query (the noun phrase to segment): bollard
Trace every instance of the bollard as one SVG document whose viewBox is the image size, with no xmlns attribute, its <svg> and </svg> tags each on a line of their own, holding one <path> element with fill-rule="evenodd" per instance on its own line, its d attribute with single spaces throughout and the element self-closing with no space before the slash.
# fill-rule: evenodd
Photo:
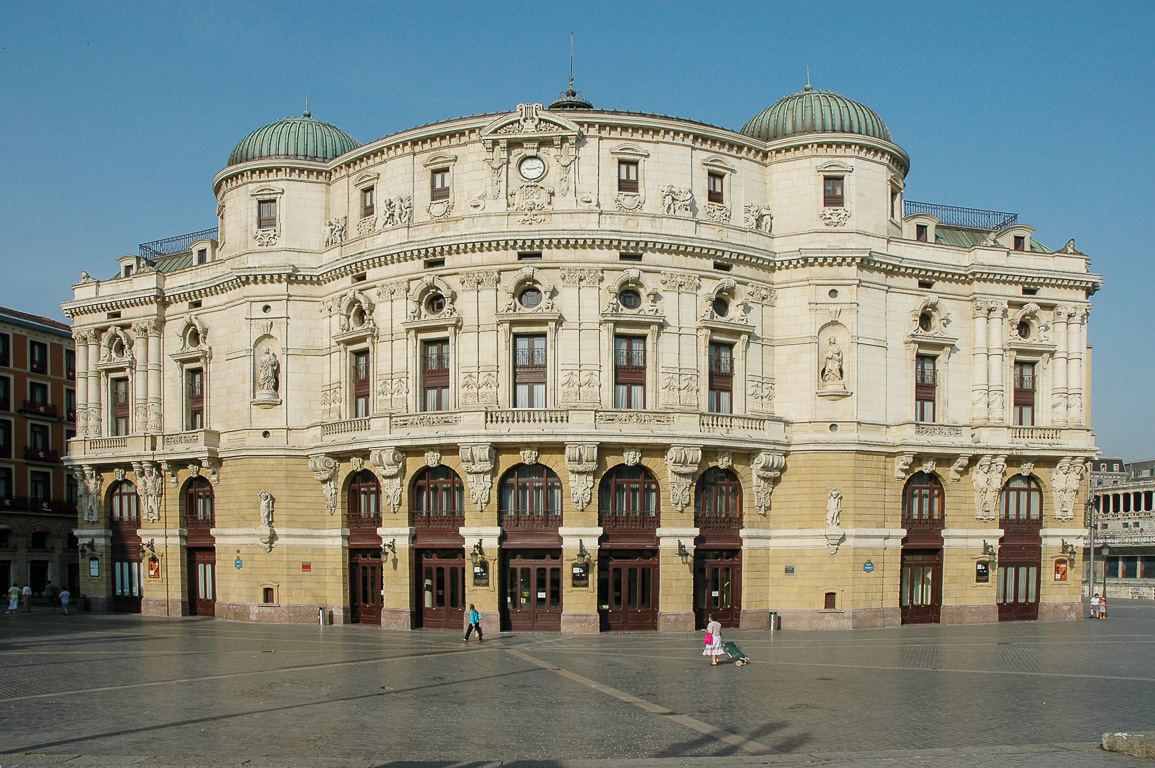
<svg viewBox="0 0 1155 768">
<path fill-rule="evenodd" d="M 780 625 L 780 618 L 777 612 L 772 611 L 770 614 L 770 629 L 771 633 L 781 628 Z"/>
<path fill-rule="evenodd" d="M 323 627 L 325 625 L 324 616 L 324 608 L 319 606 L 318 611 L 318 618 L 319 626 Z"/>
</svg>

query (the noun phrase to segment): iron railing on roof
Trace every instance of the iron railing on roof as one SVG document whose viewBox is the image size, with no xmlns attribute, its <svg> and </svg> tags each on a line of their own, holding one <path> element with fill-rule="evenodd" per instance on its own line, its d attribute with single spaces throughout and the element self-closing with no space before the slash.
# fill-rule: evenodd
<svg viewBox="0 0 1155 768">
<path fill-rule="evenodd" d="M 999 231 L 1017 223 L 1017 213 L 973 209 L 905 200 L 904 205 L 905 216 L 920 213 L 930 214 L 938 218 L 943 225 L 989 231 Z"/>
<path fill-rule="evenodd" d="M 153 259 L 165 256 L 189 252 L 193 242 L 200 239 L 218 240 L 218 226 L 205 230 L 176 236 L 141 244 L 139 248 L 139 257 L 146 259 Z"/>
</svg>

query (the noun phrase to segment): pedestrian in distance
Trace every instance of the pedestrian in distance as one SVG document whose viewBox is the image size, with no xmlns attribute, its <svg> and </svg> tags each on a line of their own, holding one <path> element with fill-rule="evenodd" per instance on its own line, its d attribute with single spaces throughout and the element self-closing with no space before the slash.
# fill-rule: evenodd
<svg viewBox="0 0 1155 768">
<path fill-rule="evenodd" d="M 704 631 L 705 633 L 704 640 L 705 648 L 702 655 L 711 657 L 711 664 L 714 666 L 718 665 L 718 657 L 726 654 L 722 644 L 721 627 L 714 614 L 710 614 L 708 624 Z"/>
<path fill-rule="evenodd" d="M 22 589 L 21 594 L 22 608 L 23 612 L 31 612 L 31 607 L 32 591 L 29 584 L 25 584 Z"/>
<path fill-rule="evenodd" d="M 57 588 L 52 584 L 51 580 L 48 580 L 45 586 L 44 592 L 47 604 L 51 608 L 49 609 L 54 611 L 56 604 L 57 592 Z"/>
<path fill-rule="evenodd" d="M 1107 619 L 1107 602 L 1105 593 L 1100 599 L 1099 612 L 1099 618 L 1103 620 Z"/>
<path fill-rule="evenodd" d="M 469 624 L 462 642 L 467 642 L 472 632 L 476 629 L 477 635 L 477 639 L 479 643 L 483 642 L 481 623 L 482 615 L 476 609 L 472 602 L 469 606 Z"/>
<path fill-rule="evenodd" d="M 1100 608 L 1101 600 L 1099 595 L 1096 591 L 1093 595 L 1090 601 L 1090 606 L 1091 618 L 1096 619 L 1100 619 Z"/>
<path fill-rule="evenodd" d="M 21 593 L 20 587 L 13 583 L 8 590 L 7 594 L 8 602 L 8 608 L 7 613 L 10 614 L 15 613 L 19 604 Z"/>
<path fill-rule="evenodd" d="M 65 587 L 60 590 L 59 597 L 64 615 L 68 615 L 68 608 L 70 601 L 70 591 L 66 585 Z"/>
</svg>

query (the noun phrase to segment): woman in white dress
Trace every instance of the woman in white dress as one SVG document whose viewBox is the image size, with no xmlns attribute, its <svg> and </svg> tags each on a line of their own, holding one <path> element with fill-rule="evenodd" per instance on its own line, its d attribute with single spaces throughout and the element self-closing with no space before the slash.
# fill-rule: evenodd
<svg viewBox="0 0 1155 768">
<path fill-rule="evenodd" d="M 722 644 L 721 627 L 715 616 L 712 613 L 709 617 L 709 622 L 704 631 L 710 639 L 706 644 L 702 655 L 711 656 L 712 665 L 718 665 L 718 657 L 725 654 Z"/>
</svg>

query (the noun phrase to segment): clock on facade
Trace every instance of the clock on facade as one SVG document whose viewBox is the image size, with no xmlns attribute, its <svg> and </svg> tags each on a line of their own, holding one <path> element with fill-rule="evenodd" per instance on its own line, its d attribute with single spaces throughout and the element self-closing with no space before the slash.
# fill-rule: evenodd
<svg viewBox="0 0 1155 768">
<path fill-rule="evenodd" d="M 537 156 L 527 156 L 520 161 L 518 165 L 518 171 L 523 178 L 529 181 L 536 181 L 545 175 L 546 167 L 544 160 Z"/>
</svg>

